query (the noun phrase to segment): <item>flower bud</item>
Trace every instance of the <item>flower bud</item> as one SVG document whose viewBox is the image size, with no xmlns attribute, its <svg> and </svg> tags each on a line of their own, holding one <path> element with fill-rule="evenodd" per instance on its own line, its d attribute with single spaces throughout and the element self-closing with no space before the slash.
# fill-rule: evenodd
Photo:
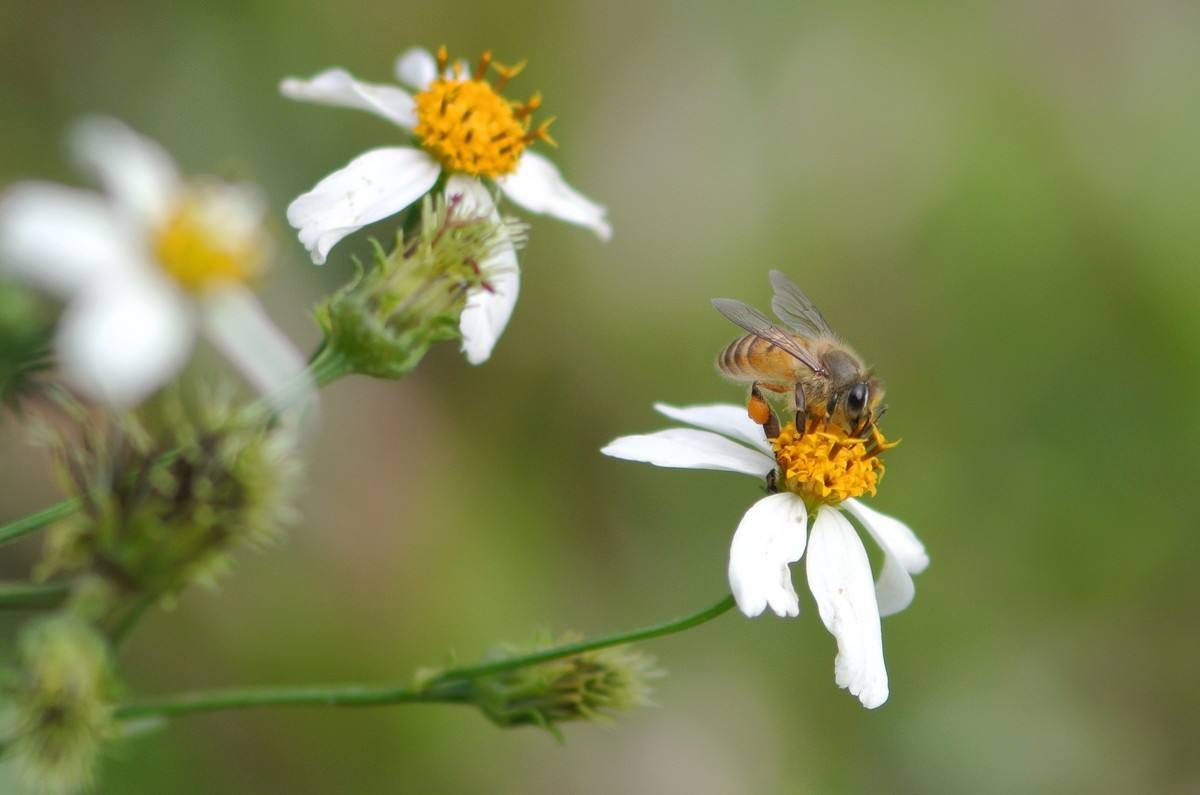
<svg viewBox="0 0 1200 795">
<path fill-rule="evenodd" d="M 470 290 L 487 286 L 487 275 L 480 267 L 500 244 L 523 245 L 526 227 L 521 223 L 472 209 L 461 195 L 424 197 L 418 223 L 408 233 L 400 232 L 393 252 L 387 254 L 376 242 L 373 265 L 365 270 L 359 262 L 357 277 L 316 306 L 315 317 L 325 336 L 324 356 L 339 358 L 348 371 L 379 378 L 399 378 L 415 367 L 433 342 L 460 338 L 459 321 Z"/>
<path fill-rule="evenodd" d="M 87 622 L 71 612 L 38 620 L 22 629 L 18 642 L 21 667 L 13 685 L 14 733 L 6 752 L 17 776 L 30 791 L 52 795 L 73 795 L 91 784 L 97 759 L 103 744 L 116 735 L 110 700 L 114 686 L 109 651 L 103 637 Z"/>
<path fill-rule="evenodd" d="M 611 647 L 544 662 L 478 678 L 474 681 L 473 700 L 490 719 L 499 726 L 538 725 L 562 740 L 557 724 L 577 720 L 603 721 L 630 708 L 652 704 L 650 680 L 662 676 L 653 657 L 626 647 Z M 488 655 L 488 660 L 499 660 L 531 653 L 577 639 L 567 636 L 551 644 L 548 638 L 531 648 L 519 648 L 509 645 L 499 647 Z"/>
<path fill-rule="evenodd" d="M 38 574 L 43 577 L 59 571 L 93 571 L 124 593 L 170 594 L 199 579 L 210 580 L 229 566 L 229 553 L 241 544 L 260 545 L 276 538 L 284 521 L 290 520 L 298 470 L 290 432 L 282 426 L 270 426 L 261 413 L 238 411 L 232 399 L 216 396 L 200 399 L 196 405 L 186 405 L 177 393 L 169 393 L 140 414 L 127 413 L 101 423 L 77 416 L 75 432 L 60 432 L 54 441 L 62 478 L 70 495 L 80 500 L 81 511 L 50 529 Z"/>
</svg>

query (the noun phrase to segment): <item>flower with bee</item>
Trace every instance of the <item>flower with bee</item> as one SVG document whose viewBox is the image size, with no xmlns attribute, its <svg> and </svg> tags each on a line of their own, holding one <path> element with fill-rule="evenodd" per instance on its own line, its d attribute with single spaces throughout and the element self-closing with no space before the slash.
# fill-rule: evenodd
<svg viewBox="0 0 1200 795">
<path fill-rule="evenodd" d="M 922 544 L 906 524 L 869 507 L 858 498 L 875 495 L 885 469 L 881 455 L 895 444 L 887 441 L 876 425 L 881 412 L 877 381 L 862 368 L 860 360 L 836 340 L 815 308 L 785 276 L 775 272 L 775 310 L 797 333 L 787 333 L 747 306 L 728 303 L 718 308 L 752 333 L 727 347 L 718 362 L 722 370 L 753 382 L 749 411 L 731 404 L 678 407 L 657 403 L 657 411 L 690 427 L 617 438 L 601 450 L 609 456 L 667 467 L 729 471 L 766 479 L 769 493 L 749 508 L 736 528 L 730 549 L 728 577 L 738 608 L 750 618 L 770 607 L 778 616 L 798 616 L 800 600 L 792 584 L 790 566 L 807 554 L 806 575 L 822 621 L 838 642 L 834 679 L 870 709 L 884 704 L 889 694 L 879 617 L 899 612 L 910 604 L 915 592 L 912 576 L 923 571 L 930 561 Z M 796 384 L 785 387 L 796 399 L 795 419 L 783 426 L 758 389 L 765 381 L 777 390 L 790 375 L 796 375 Z M 885 561 L 875 582 L 867 553 L 847 515 L 854 518 L 881 548 Z"/>
</svg>

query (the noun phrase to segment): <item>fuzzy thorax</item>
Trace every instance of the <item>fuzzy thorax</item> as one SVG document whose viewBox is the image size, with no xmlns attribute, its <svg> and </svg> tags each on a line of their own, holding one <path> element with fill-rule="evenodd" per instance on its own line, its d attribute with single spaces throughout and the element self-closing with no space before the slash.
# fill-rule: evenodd
<svg viewBox="0 0 1200 795">
<path fill-rule="evenodd" d="M 777 463 L 776 483 L 778 488 L 798 494 L 812 508 L 820 504 L 837 504 L 848 498 L 869 494 L 874 496 L 885 469 L 879 454 L 899 442 L 888 443 L 876 427 L 864 438 L 853 437 L 838 424 L 812 422 L 803 433 L 791 422 L 771 442 Z"/>
</svg>

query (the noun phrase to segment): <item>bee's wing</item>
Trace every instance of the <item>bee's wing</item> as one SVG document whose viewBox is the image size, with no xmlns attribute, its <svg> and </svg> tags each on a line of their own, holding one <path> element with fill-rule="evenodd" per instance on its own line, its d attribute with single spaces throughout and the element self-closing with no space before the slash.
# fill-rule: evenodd
<svg viewBox="0 0 1200 795">
<path fill-rule="evenodd" d="M 757 310 L 739 301 L 731 299 L 712 299 L 715 308 L 728 319 L 745 330 L 775 345 L 789 354 L 818 374 L 825 375 L 826 370 L 811 352 L 799 344 L 793 336 L 772 323 L 767 317 Z"/>
<path fill-rule="evenodd" d="M 818 338 L 836 336 L 822 315 L 813 303 L 792 280 L 779 270 L 771 270 L 769 276 L 774 292 L 771 305 L 774 312 L 783 322 L 803 335 Z"/>
</svg>

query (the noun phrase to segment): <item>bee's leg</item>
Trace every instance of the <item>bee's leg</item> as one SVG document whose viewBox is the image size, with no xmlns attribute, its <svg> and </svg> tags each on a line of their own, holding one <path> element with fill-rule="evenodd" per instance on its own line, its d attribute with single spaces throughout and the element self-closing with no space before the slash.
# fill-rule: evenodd
<svg viewBox="0 0 1200 795">
<path fill-rule="evenodd" d="M 751 419 L 758 424 L 763 426 L 765 435 L 769 440 L 777 437 L 780 431 L 778 419 L 772 409 L 763 396 L 758 381 L 752 385 L 750 398 L 748 404 L 748 413 Z"/>
<path fill-rule="evenodd" d="M 826 403 L 825 410 L 825 418 L 827 423 L 832 421 L 835 410 L 840 397 L 840 393 L 835 391 L 829 397 Z"/>
<path fill-rule="evenodd" d="M 769 494 L 774 494 L 778 492 L 776 470 L 772 469 L 766 476 L 766 489 Z"/>
<path fill-rule="evenodd" d="M 802 434 L 806 431 L 807 412 L 806 399 L 802 383 L 796 382 L 794 389 L 795 417 L 794 418 L 796 428 L 798 433 Z"/>
</svg>

